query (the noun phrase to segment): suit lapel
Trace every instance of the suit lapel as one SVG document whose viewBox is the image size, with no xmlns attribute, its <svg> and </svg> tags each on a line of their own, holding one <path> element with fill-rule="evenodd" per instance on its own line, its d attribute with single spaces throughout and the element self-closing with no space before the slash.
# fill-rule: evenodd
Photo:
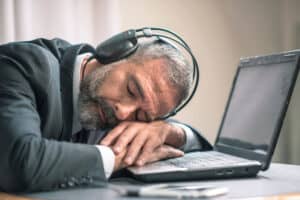
<svg viewBox="0 0 300 200">
<path fill-rule="evenodd" d="M 62 102 L 63 118 L 63 129 L 61 137 L 62 140 L 66 140 L 67 141 L 71 140 L 72 129 L 73 109 L 73 79 L 74 65 L 76 58 L 77 55 L 82 53 L 89 52 L 95 52 L 94 48 L 88 45 L 84 44 L 78 44 L 80 45 L 75 45 L 68 48 L 66 50 L 61 61 L 61 71 L 60 75 L 61 89 Z"/>
</svg>

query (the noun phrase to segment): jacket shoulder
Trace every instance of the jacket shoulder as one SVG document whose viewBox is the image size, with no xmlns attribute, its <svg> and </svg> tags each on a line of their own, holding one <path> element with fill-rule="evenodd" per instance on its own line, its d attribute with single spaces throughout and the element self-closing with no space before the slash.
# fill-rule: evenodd
<svg viewBox="0 0 300 200">
<path fill-rule="evenodd" d="M 72 46 L 70 43 L 62 39 L 58 38 L 51 39 L 51 40 L 43 38 L 39 38 L 28 42 L 37 45 L 41 47 L 50 51 L 56 58 L 61 59 L 62 56 L 64 52 L 68 47 Z"/>
<path fill-rule="evenodd" d="M 48 40 L 48 39 L 39 38 L 31 41 L 27 41 L 13 42 L 5 44 L 0 46 L 0 55 L 1 73 L 3 77 L 4 75 L 2 82 L 8 85 L 8 82 L 28 82 L 32 88 L 32 89 L 42 91 L 46 90 L 51 82 L 59 82 L 60 64 L 62 58 L 65 50 L 72 45 L 67 42 L 63 40 L 59 39 Z M 19 74 L 19 79 L 17 80 L 14 78 Z"/>
<path fill-rule="evenodd" d="M 7 43 L 0 46 L 0 55 L 8 55 L 6 56 L 12 55 L 18 52 L 19 53 L 25 51 L 25 52 L 29 50 L 32 55 L 36 53 L 39 53 L 38 54 L 42 51 L 47 51 L 57 58 L 57 59 L 61 59 L 63 55 L 65 50 L 72 45 L 68 42 L 64 40 L 59 38 L 49 39 L 42 38 L 38 38 L 30 41 L 20 41 Z"/>
</svg>

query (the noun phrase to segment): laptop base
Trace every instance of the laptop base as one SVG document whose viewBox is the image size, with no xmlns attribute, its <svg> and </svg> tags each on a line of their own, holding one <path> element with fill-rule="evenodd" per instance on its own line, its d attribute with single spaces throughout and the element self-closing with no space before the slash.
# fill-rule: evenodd
<svg viewBox="0 0 300 200">
<path fill-rule="evenodd" d="M 144 182 L 158 182 L 179 181 L 196 180 L 219 179 L 234 178 L 251 177 L 255 177 L 261 168 L 261 166 L 259 165 L 251 165 L 253 166 L 237 167 L 223 168 L 217 169 L 219 168 L 206 170 L 183 171 L 182 172 L 178 171 L 158 173 L 148 174 L 140 174 L 132 173 L 132 172 L 128 170 L 129 174 L 133 177 Z"/>
</svg>

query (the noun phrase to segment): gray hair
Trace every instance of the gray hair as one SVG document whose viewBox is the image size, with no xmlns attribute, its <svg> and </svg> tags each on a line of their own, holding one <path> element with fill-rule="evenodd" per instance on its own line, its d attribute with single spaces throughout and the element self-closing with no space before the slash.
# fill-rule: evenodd
<svg viewBox="0 0 300 200">
<path fill-rule="evenodd" d="M 140 63 L 146 60 L 155 59 L 161 59 L 165 62 L 166 68 L 166 77 L 174 87 L 178 90 L 179 96 L 179 104 L 186 98 L 187 98 L 192 85 L 193 68 L 180 50 L 167 42 L 159 39 L 150 41 L 149 40 L 140 42 L 140 45 L 137 50 L 133 55 L 128 58 L 128 60 L 136 63 Z"/>
</svg>

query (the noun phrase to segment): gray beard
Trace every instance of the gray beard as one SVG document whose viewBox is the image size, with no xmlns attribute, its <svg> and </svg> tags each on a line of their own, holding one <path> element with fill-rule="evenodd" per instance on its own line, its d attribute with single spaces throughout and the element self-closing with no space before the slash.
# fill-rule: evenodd
<svg viewBox="0 0 300 200">
<path fill-rule="evenodd" d="M 78 100 L 79 114 L 80 121 L 83 128 L 89 130 L 95 130 L 100 129 L 111 128 L 117 125 L 118 121 L 115 116 L 113 109 L 108 105 L 105 100 L 97 96 L 97 90 L 100 88 L 104 81 L 106 76 L 107 76 L 112 68 L 112 66 L 110 65 L 100 67 L 89 74 L 81 81 L 80 86 L 80 91 Z M 106 123 L 101 123 L 101 119 L 98 110 L 98 106 L 100 106 L 105 115 Z"/>
</svg>

